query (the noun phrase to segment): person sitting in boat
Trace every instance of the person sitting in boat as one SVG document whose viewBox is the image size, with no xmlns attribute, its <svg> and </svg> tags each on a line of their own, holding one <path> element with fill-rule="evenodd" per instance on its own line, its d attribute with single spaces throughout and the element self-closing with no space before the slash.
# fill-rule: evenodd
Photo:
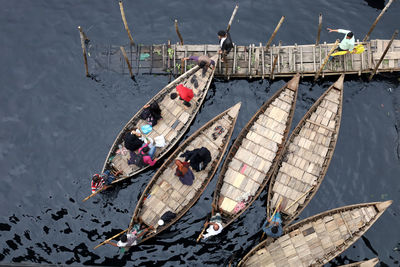
<svg viewBox="0 0 400 267">
<path fill-rule="evenodd" d="M 220 48 L 219 53 L 223 55 L 222 56 L 221 62 L 224 62 L 224 58 L 229 54 L 230 50 L 234 47 L 229 33 L 223 30 L 219 30 L 221 31 L 218 31 L 218 35 Z"/>
<path fill-rule="evenodd" d="M 141 114 L 140 113 L 140 118 L 147 121 L 151 126 L 155 126 L 160 119 L 162 118 L 161 114 L 161 110 L 157 102 L 153 102 L 149 105 L 145 105 Z"/>
<path fill-rule="evenodd" d="M 179 94 L 180 99 L 184 102 L 183 103 L 186 107 L 190 107 L 191 106 L 190 102 L 194 96 L 193 90 L 184 86 L 183 84 L 179 84 L 176 88 L 178 94 L 174 93 L 171 94 L 171 99 L 175 99 Z"/>
<path fill-rule="evenodd" d="M 346 51 L 351 52 L 354 50 L 355 42 L 354 33 L 348 30 L 338 29 L 334 29 L 328 28 L 326 29 L 330 32 L 336 32 L 345 34 L 345 36 L 338 46 L 335 51 Z M 329 59 L 331 60 L 333 58 L 332 55 Z"/>
<path fill-rule="evenodd" d="M 106 170 L 105 172 L 100 175 L 101 174 L 94 174 L 92 178 L 91 185 L 92 194 L 93 193 L 97 192 L 96 191 L 101 189 L 105 185 L 109 185 L 117 178 L 114 178 L 123 172 L 119 171 L 114 174 L 109 170 Z"/>
<path fill-rule="evenodd" d="M 177 167 L 176 170 L 175 175 L 178 176 L 181 183 L 189 186 L 193 184 L 194 178 L 195 178 L 193 173 L 190 169 L 189 166 L 191 165 L 187 162 L 183 162 L 179 160 L 176 160 L 175 163 Z"/>
<path fill-rule="evenodd" d="M 274 216 L 270 219 L 265 221 L 262 227 L 263 230 L 266 235 L 271 237 L 276 238 L 280 237 L 283 233 L 282 224 L 282 220 L 279 211 L 277 211 Z"/>
<path fill-rule="evenodd" d="M 128 234 L 124 234 L 121 238 L 117 243 L 109 241 L 105 242 L 115 247 L 125 248 L 128 247 L 135 246 L 148 231 L 153 229 L 153 226 L 143 229 L 142 230 L 143 226 L 141 228 L 140 224 L 134 224 L 130 232 Z"/>
<path fill-rule="evenodd" d="M 208 227 L 207 232 L 204 236 L 203 234 L 201 238 L 206 239 L 211 236 L 217 235 L 222 232 L 223 229 L 221 215 L 220 213 L 216 213 L 215 215 L 211 217 L 210 221 L 206 223 L 205 227 Z"/>
<path fill-rule="evenodd" d="M 215 61 L 211 59 L 207 56 L 206 55 L 202 55 L 200 56 L 192 56 L 183 58 L 183 60 L 192 60 L 196 62 L 198 62 L 197 63 L 201 69 L 206 70 L 208 70 L 209 67 L 213 68 L 211 69 L 215 68 Z"/>
<path fill-rule="evenodd" d="M 128 164 L 135 164 L 139 167 L 143 167 L 147 165 L 153 166 L 157 161 L 158 159 L 154 157 L 156 151 L 156 147 L 153 145 L 149 143 L 147 143 L 139 149 L 137 155 L 135 152 L 131 152 L 130 155 L 131 156 L 129 160 L 128 159 Z"/>
<path fill-rule="evenodd" d="M 126 133 L 123 138 L 124 142 L 125 148 L 131 151 L 135 151 L 142 147 L 144 144 L 143 137 L 141 133 L 135 128 L 131 131 Z"/>
<path fill-rule="evenodd" d="M 186 151 L 180 156 L 185 158 L 185 161 L 189 162 L 191 167 L 197 172 L 205 169 L 208 164 L 211 160 L 211 155 L 210 151 L 206 148 L 204 147 L 200 147 L 202 148 L 195 149 L 191 151 Z"/>
</svg>

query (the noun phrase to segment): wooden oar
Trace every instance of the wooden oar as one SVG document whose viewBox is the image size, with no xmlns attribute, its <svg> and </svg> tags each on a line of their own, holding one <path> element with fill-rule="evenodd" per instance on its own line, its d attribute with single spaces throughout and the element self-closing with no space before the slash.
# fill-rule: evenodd
<svg viewBox="0 0 400 267">
<path fill-rule="evenodd" d="M 93 248 L 96 249 L 101 246 L 115 238 L 128 231 L 130 229 L 128 228 L 123 231 L 104 241 L 95 247 Z"/>
<path fill-rule="evenodd" d="M 277 206 L 276 207 L 272 215 L 268 220 L 267 218 L 268 222 L 271 222 L 272 219 L 276 213 L 281 204 L 282 200 L 283 202 L 283 197 L 281 196 Z M 265 232 L 263 232 L 262 235 L 261 240 L 264 238 Z"/>
<path fill-rule="evenodd" d="M 284 212 L 288 210 L 289 209 L 302 198 L 307 194 L 313 189 L 314 189 L 315 186 L 312 186 L 311 188 L 304 193 L 290 205 L 288 206 L 290 207 L 285 208 Z"/>
<path fill-rule="evenodd" d="M 84 202 L 88 200 L 89 199 L 102 191 L 103 191 L 108 188 L 112 186 L 110 185 L 108 186 L 106 185 L 104 186 L 100 189 L 90 195 L 84 199 L 82 201 Z"/>
<path fill-rule="evenodd" d="M 203 227 L 203 229 L 196 240 L 196 242 L 199 242 L 200 239 L 206 229 L 206 225 L 208 221 L 208 219 L 207 219 Z"/>
</svg>

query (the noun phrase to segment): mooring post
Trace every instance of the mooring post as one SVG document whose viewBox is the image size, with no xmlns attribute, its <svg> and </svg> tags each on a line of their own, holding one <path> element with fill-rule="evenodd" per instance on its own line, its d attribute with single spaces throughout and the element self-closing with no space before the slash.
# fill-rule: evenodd
<svg viewBox="0 0 400 267">
<path fill-rule="evenodd" d="M 314 81 L 316 81 L 317 80 L 319 76 L 329 59 L 329 58 L 334 51 L 337 47 L 340 41 L 338 40 L 340 39 L 337 39 L 329 53 L 326 56 L 323 63 L 318 71 L 315 75 L 315 77 Z"/>
<path fill-rule="evenodd" d="M 130 74 L 131 79 L 135 80 L 134 79 L 134 76 L 132 71 L 132 67 L 130 63 L 125 50 L 123 46 L 120 46 L 120 49 L 127 64 Z"/>
<path fill-rule="evenodd" d="M 279 57 L 280 49 L 281 51 L 281 46 L 282 42 L 280 40 L 279 42 L 278 53 L 275 55 L 271 71 L 270 75 L 269 79 L 270 77 L 270 80 L 273 80 L 274 78 L 274 73 L 275 67 L 277 63 Z"/>
<path fill-rule="evenodd" d="M 381 12 L 376 19 L 372 25 L 369 31 L 365 37 L 364 36 L 363 42 L 366 42 L 369 38 L 370 35 L 374 29 L 376 25 L 379 21 L 383 15 L 389 7 L 393 1 L 394 0 L 389 0 L 389 1 Z"/>
<path fill-rule="evenodd" d="M 230 32 L 229 31 L 231 27 L 231 25 L 237 12 L 239 6 L 237 3 L 236 5 L 229 21 L 226 32 Z"/>
<path fill-rule="evenodd" d="M 85 41 L 88 40 L 81 27 L 82 26 L 78 26 L 78 29 L 80 33 L 80 37 L 82 49 L 83 53 L 84 61 L 86 76 L 86 77 L 90 77 L 88 69 L 88 65 L 86 51 Z"/>
<path fill-rule="evenodd" d="M 398 34 L 398 30 L 396 30 L 392 36 L 391 40 L 390 41 L 386 47 L 383 53 L 374 69 L 369 78 L 369 81 L 371 81 L 376 72 L 378 68 L 382 62 L 390 47 L 394 40 Z"/>
<path fill-rule="evenodd" d="M 271 36 L 266 45 L 266 51 L 268 51 L 269 47 L 272 42 L 273 38 L 274 39 L 277 32 L 281 26 L 281 25 L 283 22 L 285 18 L 285 16 L 282 16 L 272 35 Z"/>
<path fill-rule="evenodd" d="M 183 39 L 179 31 L 178 26 L 178 22 L 176 18 L 175 20 L 175 29 L 178 36 L 180 40 L 180 45 L 183 45 L 184 44 Z"/>
<path fill-rule="evenodd" d="M 119 1 L 120 10 L 122 18 L 124 25 L 125 28 L 128 34 L 129 40 L 130 38 L 130 44 L 133 45 L 134 45 L 134 42 L 129 29 L 126 19 L 125 15 L 122 1 Z"/>
<path fill-rule="evenodd" d="M 322 13 L 320 13 L 319 16 L 319 24 L 318 29 L 316 42 L 315 44 L 316 46 L 319 45 L 320 37 L 320 35 L 322 27 Z"/>
</svg>

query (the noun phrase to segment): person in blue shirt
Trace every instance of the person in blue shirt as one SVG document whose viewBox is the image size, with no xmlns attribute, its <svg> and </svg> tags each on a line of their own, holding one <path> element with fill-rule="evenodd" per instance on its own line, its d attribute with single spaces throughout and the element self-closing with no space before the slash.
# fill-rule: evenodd
<svg viewBox="0 0 400 267">
<path fill-rule="evenodd" d="M 282 224 L 282 220 L 279 211 L 277 211 L 274 216 L 270 219 L 265 221 L 262 227 L 262 229 L 267 236 L 272 236 L 270 237 L 276 238 L 280 237 L 283 233 Z"/>
</svg>

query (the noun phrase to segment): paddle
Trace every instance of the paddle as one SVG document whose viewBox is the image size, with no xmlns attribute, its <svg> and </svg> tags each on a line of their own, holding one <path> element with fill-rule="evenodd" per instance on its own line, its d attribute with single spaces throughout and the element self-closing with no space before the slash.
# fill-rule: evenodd
<svg viewBox="0 0 400 267">
<path fill-rule="evenodd" d="M 364 46 L 361 44 L 358 45 L 354 47 L 355 51 L 354 50 L 352 51 L 339 51 L 332 54 L 331 56 L 335 56 L 344 55 L 348 53 L 353 54 L 360 54 L 364 52 L 365 50 Z"/>
<path fill-rule="evenodd" d="M 115 238 L 128 231 L 130 229 L 128 228 L 123 231 L 104 241 L 95 247 L 93 248 L 96 249 L 101 246 Z"/>
<path fill-rule="evenodd" d="M 205 229 L 206 231 L 206 226 L 208 222 L 210 216 L 207 216 L 207 217 L 203 226 L 203 228 L 201 232 L 196 240 L 196 242 L 200 242 L 199 241 L 201 237 L 204 233 Z"/>
<path fill-rule="evenodd" d="M 315 186 L 312 186 L 311 188 L 304 193 L 290 205 L 288 206 L 290 207 L 285 208 L 284 212 L 285 211 L 286 211 L 291 208 L 291 207 L 301 199 L 313 189 L 314 189 Z"/>
</svg>

